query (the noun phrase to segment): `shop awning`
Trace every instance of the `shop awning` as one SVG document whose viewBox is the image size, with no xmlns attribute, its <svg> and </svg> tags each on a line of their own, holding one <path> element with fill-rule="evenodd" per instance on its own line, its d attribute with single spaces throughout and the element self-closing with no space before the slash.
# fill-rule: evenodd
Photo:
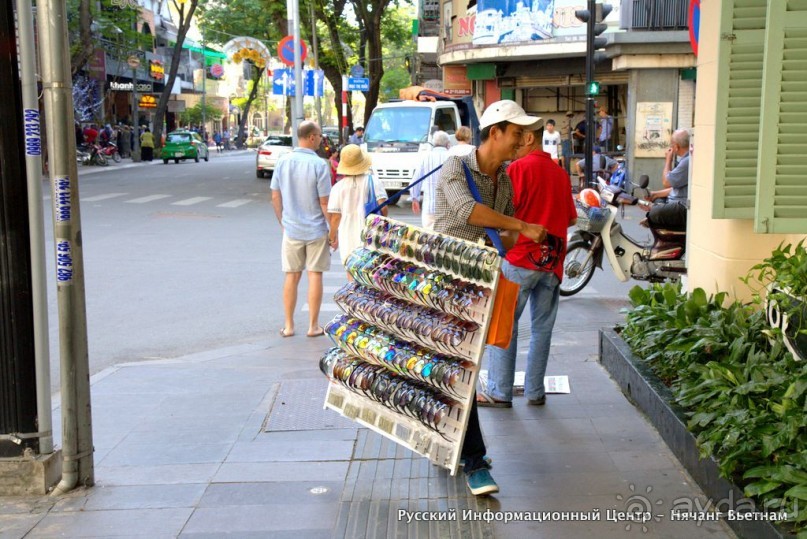
<svg viewBox="0 0 807 539">
<path fill-rule="evenodd" d="M 202 53 L 208 58 L 215 58 L 224 59 L 228 56 L 222 52 L 218 51 L 206 47 L 204 49 L 184 43 L 182 48 L 198 53 Z"/>
</svg>

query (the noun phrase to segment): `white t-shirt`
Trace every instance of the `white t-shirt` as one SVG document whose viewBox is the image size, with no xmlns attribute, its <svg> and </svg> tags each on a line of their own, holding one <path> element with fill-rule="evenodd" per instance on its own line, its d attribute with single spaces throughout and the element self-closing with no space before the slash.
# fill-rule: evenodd
<svg viewBox="0 0 807 539">
<path fill-rule="evenodd" d="M 558 147 L 561 143 L 561 137 L 560 133 L 556 131 L 551 133 L 545 130 L 543 134 L 543 139 L 542 143 L 543 147 L 543 151 L 550 154 L 553 159 L 558 159 Z"/>
<path fill-rule="evenodd" d="M 364 206 L 368 198 L 369 189 L 367 173 L 356 176 L 346 176 L 334 185 L 330 193 L 327 209 L 329 213 L 341 213 L 341 219 L 338 231 L 339 252 L 341 260 L 344 264 L 351 252 L 362 245 L 361 232 L 364 226 L 365 219 Z M 382 182 L 376 175 L 372 175 L 374 188 L 377 202 L 382 202 L 387 198 L 385 189 Z"/>
</svg>

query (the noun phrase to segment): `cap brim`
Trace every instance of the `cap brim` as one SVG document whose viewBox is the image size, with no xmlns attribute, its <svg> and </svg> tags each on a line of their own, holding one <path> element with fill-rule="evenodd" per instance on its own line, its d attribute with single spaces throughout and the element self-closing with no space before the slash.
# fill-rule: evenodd
<svg viewBox="0 0 807 539">
<path fill-rule="evenodd" d="M 539 127 L 543 118 L 540 117 L 531 116 L 527 115 L 523 115 L 507 120 L 508 122 L 525 127 Z"/>
</svg>

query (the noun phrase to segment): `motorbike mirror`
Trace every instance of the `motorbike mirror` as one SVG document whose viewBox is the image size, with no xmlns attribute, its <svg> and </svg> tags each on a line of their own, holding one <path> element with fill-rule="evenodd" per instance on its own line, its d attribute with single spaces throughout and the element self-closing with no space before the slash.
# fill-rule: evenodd
<svg viewBox="0 0 807 539">
<path fill-rule="evenodd" d="M 645 174 L 640 176 L 639 181 L 639 186 L 642 188 L 646 188 L 649 184 L 649 176 Z"/>
<path fill-rule="evenodd" d="M 617 145 L 616 149 L 618 150 L 616 151 L 624 151 L 625 147 L 622 145 Z"/>
</svg>

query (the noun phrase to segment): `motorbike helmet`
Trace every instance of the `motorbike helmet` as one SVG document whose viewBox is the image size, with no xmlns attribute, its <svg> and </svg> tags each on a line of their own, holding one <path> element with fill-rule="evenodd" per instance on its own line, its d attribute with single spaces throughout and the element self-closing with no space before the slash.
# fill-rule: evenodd
<svg viewBox="0 0 807 539">
<path fill-rule="evenodd" d="M 579 199 L 582 203 L 588 207 L 601 207 L 601 198 L 599 194 L 595 189 L 587 188 L 580 191 L 579 195 Z"/>
</svg>

